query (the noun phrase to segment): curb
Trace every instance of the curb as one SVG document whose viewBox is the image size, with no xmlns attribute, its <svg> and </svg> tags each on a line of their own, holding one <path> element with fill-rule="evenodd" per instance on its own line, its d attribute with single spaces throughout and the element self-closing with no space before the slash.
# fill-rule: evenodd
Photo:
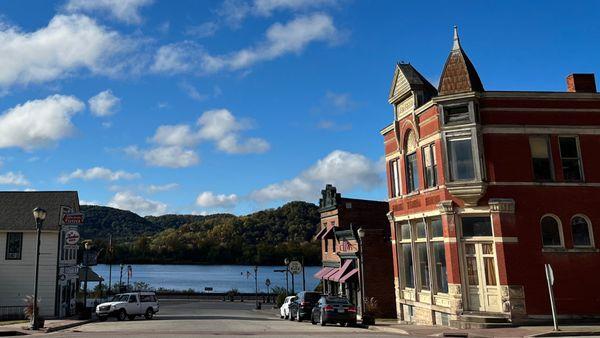
<svg viewBox="0 0 600 338">
<path fill-rule="evenodd" d="M 563 337 L 584 336 L 600 336 L 600 331 L 550 331 L 548 332 L 534 334 L 527 337 Z"/>
<path fill-rule="evenodd" d="M 83 320 L 78 322 L 66 324 L 65 325 L 50 327 L 42 331 L 49 333 L 63 330 L 83 325 L 94 322 L 96 320 L 94 319 L 90 319 L 88 320 Z"/>
<path fill-rule="evenodd" d="M 406 331 L 401 329 L 383 326 L 372 325 L 367 328 L 370 330 L 382 332 L 393 333 L 405 335 L 409 335 L 409 332 Z"/>
</svg>

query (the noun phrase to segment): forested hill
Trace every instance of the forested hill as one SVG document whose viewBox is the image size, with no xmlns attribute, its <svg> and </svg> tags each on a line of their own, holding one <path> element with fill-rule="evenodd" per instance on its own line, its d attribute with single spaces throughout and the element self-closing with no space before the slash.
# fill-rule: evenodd
<svg viewBox="0 0 600 338">
<path fill-rule="evenodd" d="M 229 214 L 217 214 L 204 216 L 188 215 L 170 215 L 141 217 L 132 212 L 101 206 L 82 206 L 81 210 L 85 215 L 85 224 L 79 228 L 83 239 L 92 239 L 99 247 L 106 247 L 109 233 L 113 235 L 114 262 L 126 261 L 132 263 L 195 263 L 218 264 L 279 264 L 284 257 L 292 255 L 304 255 L 306 260 L 318 262 L 320 258 L 320 243 L 310 242 L 316 231 L 320 219 L 316 205 L 303 202 L 291 202 L 275 209 L 269 209 L 243 216 L 237 216 Z M 103 256 L 101 260 L 106 261 L 109 256 Z"/>
</svg>

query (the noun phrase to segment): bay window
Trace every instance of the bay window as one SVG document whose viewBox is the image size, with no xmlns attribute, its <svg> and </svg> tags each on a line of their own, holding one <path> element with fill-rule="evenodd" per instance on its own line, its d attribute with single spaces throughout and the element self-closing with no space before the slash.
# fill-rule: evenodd
<svg viewBox="0 0 600 338">
<path fill-rule="evenodd" d="M 472 141 L 470 137 L 466 138 L 462 137 L 460 138 L 451 138 L 447 139 L 448 160 L 450 179 L 454 181 L 471 180 L 475 180 L 475 175 L 472 145 Z"/>
</svg>

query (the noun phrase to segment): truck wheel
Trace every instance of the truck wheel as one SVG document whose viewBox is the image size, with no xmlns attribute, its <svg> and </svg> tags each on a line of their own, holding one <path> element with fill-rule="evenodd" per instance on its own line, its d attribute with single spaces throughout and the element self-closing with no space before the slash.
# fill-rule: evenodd
<svg viewBox="0 0 600 338">
<path fill-rule="evenodd" d="M 325 321 L 323 313 L 322 312 L 320 316 L 320 320 L 319 324 L 322 326 L 326 326 L 326 321 Z"/>
<path fill-rule="evenodd" d="M 153 308 L 148 308 L 145 313 L 144 315 L 145 319 L 150 320 L 153 318 L 154 312 L 152 309 Z"/>
<path fill-rule="evenodd" d="M 121 309 L 117 314 L 117 319 L 120 321 L 122 321 L 126 319 L 127 315 L 125 310 L 123 309 Z"/>
</svg>

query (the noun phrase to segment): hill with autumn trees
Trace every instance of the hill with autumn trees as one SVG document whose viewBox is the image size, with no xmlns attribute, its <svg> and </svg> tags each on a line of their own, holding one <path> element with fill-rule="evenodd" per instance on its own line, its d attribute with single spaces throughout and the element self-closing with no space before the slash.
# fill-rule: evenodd
<svg viewBox="0 0 600 338">
<path fill-rule="evenodd" d="M 93 240 L 96 246 L 102 249 L 99 259 L 100 263 L 107 263 L 110 259 L 114 264 L 125 263 L 179 264 L 189 263 L 206 264 L 245 264 L 280 265 L 285 257 L 298 257 L 303 256 L 307 264 L 320 264 L 321 255 L 320 243 L 312 241 L 319 223 L 319 212 L 314 204 L 296 201 L 288 203 L 278 208 L 269 209 L 243 216 L 229 214 L 199 215 L 170 215 L 142 217 L 132 212 L 101 206 L 82 206 L 81 210 L 85 216 L 85 224 L 80 227 L 82 238 Z M 111 257 L 108 248 L 108 235 L 112 235 L 113 248 Z"/>
</svg>

